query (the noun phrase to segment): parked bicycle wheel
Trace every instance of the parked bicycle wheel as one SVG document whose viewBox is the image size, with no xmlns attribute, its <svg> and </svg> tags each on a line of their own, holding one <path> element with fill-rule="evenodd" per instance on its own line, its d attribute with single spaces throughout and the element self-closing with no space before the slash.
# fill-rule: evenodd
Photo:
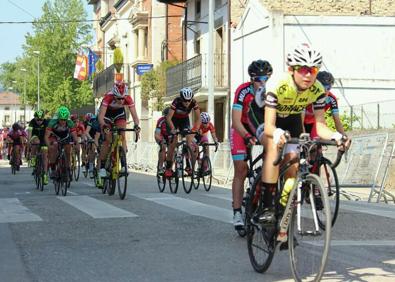
<svg viewBox="0 0 395 282">
<path fill-rule="evenodd" d="M 296 192 L 302 192 L 302 199 L 297 208 L 295 204 L 288 231 L 288 241 L 290 262 L 293 275 L 296 281 L 320 281 L 326 266 L 329 251 L 331 234 L 331 224 L 325 224 L 326 228 L 323 232 L 317 230 L 313 219 L 316 214 L 314 200 L 314 190 L 319 190 L 319 196 L 323 204 L 325 218 L 321 218 L 327 223 L 331 223 L 331 213 L 327 194 L 319 177 L 313 174 L 308 174 L 301 190 Z M 310 203 L 306 202 L 306 197 L 310 198 Z"/>
<path fill-rule="evenodd" d="M 212 168 L 210 159 L 208 156 L 204 156 L 202 160 L 201 171 L 200 171 L 203 182 L 204 188 L 207 192 L 208 191 L 211 189 L 212 179 Z"/>
<path fill-rule="evenodd" d="M 124 172 L 120 172 L 117 179 L 117 184 L 119 196 L 121 200 L 125 199 L 126 194 L 127 190 L 127 181 L 128 175 L 126 159 L 126 154 L 123 148 L 124 147 L 119 147 L 119 160 L 121 164 L 124 164 Z"/>
<path fill-rule="evenodd" d="M 261 180 L 260 174 L 255 180 L 246 199 L 246 203 L 245 214 L 246 218 L 245 223 L 246 224 L 245 228 L 247 236 L 247 245 L 250 261 L 255 271 L 262 273 L 268 269 L 272 261 L 274 255 L 276 239 L 275 237 L 276 231 L 276 223 L 260 223 L 258 219 L 263 209 L 263 198 L 260 184 Z"/>
<path fill-rule="evenodd" d="M 183 168 L 181 176 L 182 177 L 182 181 L 185 193 L 190 193 L 192 189 L 194 176 L 193 178 L 193 174 L 194 170 L 193 155 L 191 149 L 187 146 L 186 145 L 183 149 L 182 168 Z"/>
<path fill-rule="evenodd" d="M 334 225 L 337 218 L 339 207 L 339 203 L 340 191 L 338 177 L 336 171 L 332 166 L 331 161 L 325 158 L 322 158 L 319 168 L 319 175 L 321 179 L 327 194 L 330 206 L 332 222 L 332 226 Z M 317 215 L 320 228 L 325 229 L 324 218 L 325 220 L 325 214 L 323 214 L 325 210 L 322 206 L 322 202 L 320 201 L 320 197 L 314 196 L 317 211 Z"/>
</svg>

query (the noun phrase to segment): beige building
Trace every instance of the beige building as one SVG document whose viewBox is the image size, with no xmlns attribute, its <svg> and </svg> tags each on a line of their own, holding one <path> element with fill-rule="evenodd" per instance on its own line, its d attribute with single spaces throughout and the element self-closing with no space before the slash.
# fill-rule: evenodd
<svg viewBox="0 0 395 282">
<path fill-rule="evenodd" d="M 26 111 L 20 100 L 20 96 L 15 93 L 6 91 L 7 92 L 0 92 L 0 127 L 10 127 L 14 123 L 19 121 L 24 123 L 25 117 L 28 122 L 33 118 L 34 112 L 31 106 L 26 106 Z"/>
</svg>

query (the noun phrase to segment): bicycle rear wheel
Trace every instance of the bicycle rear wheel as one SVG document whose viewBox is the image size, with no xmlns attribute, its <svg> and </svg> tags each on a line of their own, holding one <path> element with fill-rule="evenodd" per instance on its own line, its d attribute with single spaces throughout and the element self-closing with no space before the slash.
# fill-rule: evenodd
<svg viewBox="0 0 395 282">
<path fill-rule="evenodd" d="M 164 175 L 164 173 L 160 174 L 159 173 L 160 165 L 159 167 L 159 162 L 158 160 L 157 167 L 157 171 L 156 175 L 158 187 L 160 192 L 163 192 L 165 189 L 166 183 L 166 179 Z M 163 164 L 162 167 L 163 169 Z"/>
<path fill-rule="evenodd" d="M 117 180 L 118 193 L 121 200 L 125 199 L 126 194 L 127 190 L 127 182 L 128 174 L 126 160 L 126 155 L 124 150 L 123 147 L 119 147 L 119 159 L 122 165 L 123 163 L 124 167 L 124 171 L 119 173 Z"/>
<path fill-rule="evenodd" d="M 72 158 L 72 171 L 73 179 L 76 181 L 80 180 L 79 179 L 80 171 L 80 158 L 79 154 L 75 151 L 73 149 Z"/>
<path fill-rule="evenodd" d="M 330 208 L 332 221 L 331 225 L 334 226 L 338 214 L 339 206 L 340 190 L 338 178 L 336 171 L 332 166 L 331 161 L 325 158 L 323 158 L 320 164 L 319 169 L 319 175 L 324 186 L 324 190 L 325 190 L 328 197 Z M 326 210 L 322 208 L 322 202 L 320 201 L 320 197 L 315 196 L 314 198 L 317 209 L 317 214 L 320 227 L 324 230 L 325 228 L 325 216 L 324 212 Z"/>
<path fill-rule="evenodd" d="M 314 220 L 316 214 L 314 200 L 314 189 L 320 190 L 320 195 L 325 211 L 325 222 L 331 222 L 331 216 L 329 203 L 327 194 L 319 177 L 314 174 L 308 174 L 304 183 L 297 193 L 301 193 L 301 200 L 298 204 L 292 203 L 295 205 L 290 222 L 288 233 L 289 254 L 292 272 L 293 276 L 296 281 L 320 281 L 325 269 L 329 253 L 331 234 L 331 224 L 328 224 L 325 230 L 320 230 L 318 220 Z M 311 200 L 306 202 L 305 196 Z"/>
<path fill-rule="evenodd" d="M 201 172 L 202 177 L 203 181 L 204 188 L 207 192 L 208 191 L 211 189 L 212 179 L 212 168 L 210 158 L 207 156 L 205 156 L 202 161 Z"/>
<path fill-rule="evenodd" d="M 251 264 L 255 271 L 262 273 L 268 269 L 272 261 L 275 250 L 276 223 L 260 223 L 256 220 L 263 209 L 262 187 L 260 186 L 261 180 L 261 175 L 258 175 L 254 181 L 246 200 L 245 217 L 246 215 L 245 226 L 247 237 L 247 244 L 248 252 Z"/>
<path fill-rule="evenodd" d="M 194 176 L 193 177 L 194 171 L 194 167 L 192 150 L 187 146 L 183 147 L 183 151 L 182 168 L 183 168 L 181 176 L 184 190 L 187 194 L 191 192 L 194 181 L 193 182 Z M 190 172 L 187 172 L 187 168 L 188 170 Z"/>
</svg>

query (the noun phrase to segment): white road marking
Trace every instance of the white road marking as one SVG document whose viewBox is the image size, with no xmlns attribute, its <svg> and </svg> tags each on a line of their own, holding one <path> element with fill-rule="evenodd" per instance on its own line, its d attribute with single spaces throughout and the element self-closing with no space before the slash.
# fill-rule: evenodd
<svg viewBox="0 0 395 282">
<path fill-rule="evenodd" d="M 32 212 L 27 208 L 16 198 L 0 198 L 0 223 L 21 222 L 42 221 L 41 217 L 40 217 Z"/>
</svg>

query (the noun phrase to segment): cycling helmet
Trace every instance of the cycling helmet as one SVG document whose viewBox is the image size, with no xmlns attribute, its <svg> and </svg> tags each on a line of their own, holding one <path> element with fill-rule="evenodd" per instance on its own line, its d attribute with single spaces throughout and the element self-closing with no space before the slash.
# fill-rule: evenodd
<svg viewBox="0 0 395 282">
<path fill-rule="evenodd" d="M 42 119 L 44 118 L 44 112 L 43 110 L 39 110 L 35 112 L 34 115 L 35 118 Z"/>
<path fill-rule="evenodd" d="M 256 60 L 251 63 L 248 68 L 248 74 L 252 77 L 258 76 L 271 75 L 273 71 L 273 69 L 271 65 L 268 61 L 264 60 Z"/>
<path fill-rule="evenodd" d="M 12 125 L 12 130 L 15 131 L 19 130 L 20 129 L 20 125 L 16 122 Z"/>
<path fill-rule="evenodd" d="M 87 113 L 86 115 L 85 113 L 84 120 L 86 121 L 90 121 L 93 117 L 94 119 L 94 114 L 92 113 Z"/>
<path fill-rule="evenodd" d="M 72 114 L 71 116 L 70 114 L 70 118 L 74 123 L 78 118 L 77 114 Z"/>
<path fill-rule="evenodd" d="M 180 89 L 180 96 L 183 100 L 188 101 L 190 101 L 193 97 L 194 95 L 192 89 L 188 87 L 187 87 Z"/>
<path fill-rule="evenodd" d="M 327 86 L 332 86 L 334 83 L 334 79 L 333 75 L 329 72 L 325 71 L 319 71 L 316 78 L 319 82 L 321 82 L 322 85 Z"/>
<path fill-rule="evenodd" d="M 126 93 L 126 86 L 124 82 L 117 82 L 113 85 L 111 93 L 112 92 L 114 96 L 119 97 L 123 97 Z"/>
<path fill-rule="evenodd" d="M 322 56 L 319 51 L 313 48 L 309 45 L 307 43 L 303 43 L 299 45 L 289 53 L 288 52 L 287 60 L 287 64 L 290 66 L 294 66 L 301 65 L 299 66 L 317 67 L 321 67 L 322 63 Z"/>
<path fill-rule="evenodd" d="M 210 116 L 207 112 L 203 112 L 200 114 L 201 120 L 201 122 L 204 124 L 208 124 L 206 123 L 210 122 Z"/>
<path fill-rule="evenodd" d="M 67 107 L 63 106 L 61 106 L 58 110 L 57 115 L 59 120 L 60 119 L 68 119 L 70 117 L 70 113 Z"/>
<path fill-rule="evenodd" d="M 163 116 L 167 116 L 168 112 L 169 114 L 170 107 L 165 107 L 167 108 L 163 109 L 162 114 Z"/>
</svg>

